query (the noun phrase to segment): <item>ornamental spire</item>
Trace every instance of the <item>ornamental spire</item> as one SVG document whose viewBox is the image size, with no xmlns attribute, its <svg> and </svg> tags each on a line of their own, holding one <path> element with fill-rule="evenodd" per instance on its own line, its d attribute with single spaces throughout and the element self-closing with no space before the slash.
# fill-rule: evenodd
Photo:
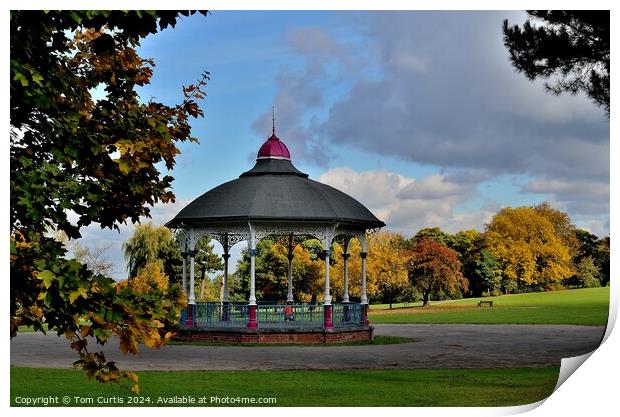
<svg viewBox="0 0 620 417">
<path fill-rule="evenodd" d="M 273 105 L 272 108 L 272 135 L 275 136 L 275 110 Z"/>
</svg>

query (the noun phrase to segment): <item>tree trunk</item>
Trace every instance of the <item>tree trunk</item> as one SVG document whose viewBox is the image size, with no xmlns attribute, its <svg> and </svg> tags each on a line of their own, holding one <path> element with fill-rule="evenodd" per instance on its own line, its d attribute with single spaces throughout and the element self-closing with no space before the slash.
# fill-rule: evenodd
<svg viewBox="0 0 620 417">
<path fill-rule="evenodd" d="M 200 291 L 199 296 L 200 300 L 204 300 L 205 281 L 205 280 L 203 277 L 201 280 Z"/>
<path fill-rule="evenodd" d="M 201 282 L 200 291 L 200 299 L 203 300 L 204 300 L 205 282 L 205 269 L 203 269 L 202 272 Z"/>
<path fill-rule="evenodd" d="M 429 292 L 424 292 L 423 295 L 423 303 L 422 307 L 424 307 L 429 306 L 429 302 L 430 294 Z"/>
</svg>

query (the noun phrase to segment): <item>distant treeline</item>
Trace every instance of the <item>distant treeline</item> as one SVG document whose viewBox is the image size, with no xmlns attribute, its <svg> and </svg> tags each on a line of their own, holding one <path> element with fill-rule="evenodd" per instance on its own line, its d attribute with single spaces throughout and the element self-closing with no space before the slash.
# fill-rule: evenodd
<svg viewBox="0 0 620 417">
<path fill-rule="evenodd" d="M 485 226 L 484 232 L 465 230 L 452 234 L 435 227 L 421 229 L 411 237 L 385 230 L 368 236 L 367 277 L 367 293 L 371 303 L 391 303 L 420 300 L 435 300 L 575 288 L 607 286 L 610 279 L 610 236 L 600 238 L 585 230 L 577 228 L 567 214 L 544 203 L 533 207 L 503 208 Z M 146 224 L 137 226 L 135 233 L 124 245 L 132 286 L 143 290 L 153 285 L 167 289 L 168 282 L 177 283 L 181 281 L 182 258 L 175 236 L 165 227 Z M 261 240 L 257 245 L 256 272 L 256 294 L 259 301 L 279 302 L 287 299 L 288 253 L 287 243 L 274 237 Z M 325 265 L 321 243 L 313 238 L 295 245 L 292 266 L 294 299 L 299 302 L 321 302 L 323 297 Z M 207 236 L 197 242 L 195 262 L 197 301 L 219 301 L 223 294 L 221 271 L 224 265 Z M 246 302 L 249 294 L 250 256 L 245 248 L 234 272 L 229 277 L 229 300 Z M 342 240 L 335 239 L 331 249 L 330 264 L 331 297 L 337 302 L 342 300 L 344 292 L 343 249 Z M 349 293 L 351 301 L 359 301 L 361 285 L 361 244 L 355 238 L 349 242 Z M 99 265 L 95 260 L 85 259 L 91 267 Z"/>
<path fill-rule="evenodd" d="M 575 227 L 569 215 L 545 203 L 532 207 L 504 208 L 494 216 L 483 232 L 466 230 L 452 234 L 435 227 L 422 229 L 410 238 L 388 231 L 381 231 L 368 238 L 367 278 L 367 292 L 372 303 L 393 303 L 407 301 L 471 297 L 574 288 L 607 286 L 610 279 L 610 236 L 600 238 L 586 230 Z M 257 245 L 256 284 L 258 299 L 273 301 L 285 300 L 287 289 L 287 248 L 276 239 L 264 239 Z M 293 265 L 293 283 L 295 300 L 307 302 L 321 302 L 324 288 L 324 264 L 320 242 L 309 239 L 295 247 Z M 230 282 L 231 299 L 245 301 L 249 292 L 249 253 L 245 249 Z M 330 278 L 332 297 L 338 301 L 343 297 L 343 247 L 335 241 L 332 247 Z M 352 301 L 359 300 L 361 267 L 359 242 L 353 239 L 349 245 L 349 292 Z M 217 279 L 212 285 L 219 286 L 221 280 Z"/>
</svg>

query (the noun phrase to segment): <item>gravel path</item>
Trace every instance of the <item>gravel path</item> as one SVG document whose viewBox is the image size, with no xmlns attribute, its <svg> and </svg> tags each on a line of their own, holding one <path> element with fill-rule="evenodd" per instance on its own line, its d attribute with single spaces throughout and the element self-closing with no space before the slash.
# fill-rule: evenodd
<svg viewBox="0 0 620 417">
<path fill-rule="evenodd" d="M 375 335 L 401 336 L 414 338 L 414 342 L 388 345 L 344 346 L 307 346 L 256 347 L 168 345 L 159 350 L 144 349 L 139 357 L 126 356 L 119 352 L 117 340 L 104 347 L 108 359 L 117 361 L 122 369 L 133 370 L 280 370 L 303 369 L 387 369 L 410 368 L 492 368 L 560 366 L 561 358 L 582 355 L 597 348 L 604 333 L 604 327 L 561 325 L 425 325 L 379 324 L 375 326 Z M 69 368 L 78 356 L 69 349 L 67 341 L 52 334 L 46 336 L 38 333 L 21 333 L 11 341 L 11 365 L 36 367 Z"/>
</svg>

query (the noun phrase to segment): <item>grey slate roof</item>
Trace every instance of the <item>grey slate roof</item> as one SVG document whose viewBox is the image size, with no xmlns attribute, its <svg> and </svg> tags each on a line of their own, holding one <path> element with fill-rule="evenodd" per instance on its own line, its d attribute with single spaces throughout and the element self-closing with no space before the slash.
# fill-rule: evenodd
<svg viewBox="0 0 620 417">
<path fill-rule="evenodd" d="M 225 183 L 212 189 L 194 200 L 179 212 L 176 217 L 166 225 L 170 227 L 177 227 L 181 225 L 205 225 L 226 222 L 238 222 L 250 220 L 281 221 L 335 222 L 365 229 L 380 227 L 386 225 L 374 216 L 367 208 L 350 196 L 332 187 L 310 179 L 307 175 L 297 170 L 290 161 L 279 159 L 260 159 L 252 169 L 244 173 L 237 179 Z"/>
</svg>

